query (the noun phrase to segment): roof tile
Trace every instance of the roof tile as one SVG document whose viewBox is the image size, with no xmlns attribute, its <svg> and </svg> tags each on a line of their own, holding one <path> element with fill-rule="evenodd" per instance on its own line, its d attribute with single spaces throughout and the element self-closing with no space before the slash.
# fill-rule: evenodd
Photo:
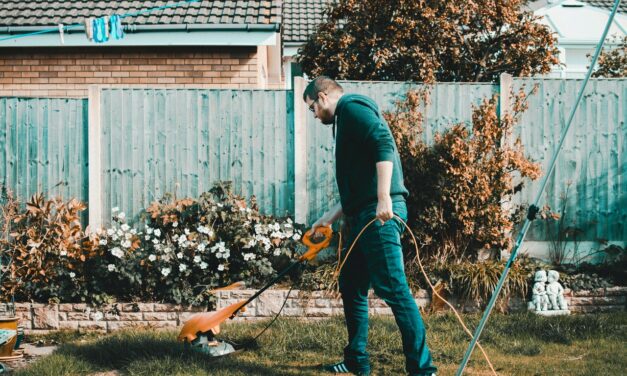
<svg viewBox="0 0 627 376">
<path fill-rule="evenodd" d="M 338 0 L 285 0 L 282 13 L 282 28 L 283 40 L 286 42 L 305 42 L 319 24 L 325 20 L 323 13 L 329 4 L 335 3 Z"/>
<path fill-rule="evenodd" d="M 82 23 L 84 18 L 89 16 L 94 17 L 115 14 L 122 15 L 157 7 L 179 3 L 181 0 L 153 1 L 55 1 L 1 0 L 0 5 L 0 26 L 52 26 L 59 23 L 72 24 Z M 281 0 L 253 0 L 221 1 L 204 0 L 192 3 L 140 15 L 126 17 L 122 20 L 124 24 L 174 24 L 183 22 L 191 24 L 245 24 L 250 20 L 260 24 L 270 24 L 281 23 Z M 245 15 L 253 17 L 240 17 Z"/>
</svg>

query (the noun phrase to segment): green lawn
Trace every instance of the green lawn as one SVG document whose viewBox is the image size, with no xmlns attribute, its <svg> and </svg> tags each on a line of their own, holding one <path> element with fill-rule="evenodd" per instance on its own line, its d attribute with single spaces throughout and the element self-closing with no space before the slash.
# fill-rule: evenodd
<svg viewBox="0 0 627 376">
<path fill-rule="evenodd" d="M 239 354 L 217 359 L 208 359 L 199 354 L 188 354 L 176 340 L 177 331 L 148 332 L 144 330 L 122 331 L 112 335 L 83 337 L 65 333 L 54 337 L 63 343 L 57 352 L 17 372 L 17 375 L 87 375 L 91 373 L 116 370 L 125 375 L 214 375 L 218 376 L 253 375 L 319 375 L 317 365 L 339 360 L 345 340 L 345 331 L 342 317 L 318 321 L 302 322 L 281 317 L 259 340 L 256 348 Z M 543 318 L 530 314 L 492 315 L 484 331 L 481 342 L 500 375 L 623 375 L 627 367 L 627 312 L 567 317 Z M 453 375 L 469 342 L 453 315 L 430 315 L 425 320 L 427 326 L 429 343 L 440 375 Z M 400 338 L 393 319 L 389 317 L 374 317 L 371 322 L 370 352 L 374 375 L 403 375 L 403 359 Z M 242 341 L 255 335 L 266 322 L 250 324 L 230 323 L 224 326 L 222 334 L 234 340 Z M 490 375 L 489 369 L 477 349 L 465 374 L 472 375 Z M 474 327 L 479 321 L 478 315 L 464 315 L 469 327 Z"/>
</svg>

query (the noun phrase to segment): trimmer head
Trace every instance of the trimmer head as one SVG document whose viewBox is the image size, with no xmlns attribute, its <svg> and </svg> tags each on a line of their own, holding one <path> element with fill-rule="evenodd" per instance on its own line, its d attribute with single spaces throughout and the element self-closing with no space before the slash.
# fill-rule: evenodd
<svg viewBox="0 0 627 376">
<path fill-rule="evenodd" d="M 196 338 L 191 343 L 186 341 L 185 344 L 185 348 L 189 350 L 213 357 L 219 357 L 241 351 L 233 343 L 223 340 L 216 339 L 212 330 L 204 333 L 198 333 Z"/>
</svg>

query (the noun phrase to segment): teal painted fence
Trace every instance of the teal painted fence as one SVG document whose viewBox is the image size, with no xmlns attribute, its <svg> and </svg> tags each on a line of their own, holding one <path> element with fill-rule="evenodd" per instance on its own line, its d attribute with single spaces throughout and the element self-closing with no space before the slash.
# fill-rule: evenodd
<svg viewBox="0 0 627 376">
<path fill-rule="evenodd" d="M 603 239 L 627 241 L 627 79 L 594 79 L 589 82 L 574 118 L 553 173 L 550 177 L 541 204 L 545 204 L 564 215 L 565 226 L 574 226 L 584 231 L 578 239 L 589 241 Z M 537 84 L 537 92 L 528 99 L 529 109 L 522 115 L 518 134 L 528 154 L 546 171 L 583 80 L 539 79 L 514 79 L 513 89 L 517 90 L 524 85 L 527 91 Z M 555 231 L 547 231 L 546 223 L 536 220 L 526 237 L 530 240 L 546 240 L 555 235 Z M 539 186 L 539 180 L 530 184 L 523 190 L 518 202 L 530 203 L 535 199 Z M 565 200 L 565 209 L 562 213 L 563 200 Z"/>
<path fill-rule="evenodd" d="M 294 141 L 292 104 L 294 95 L 290 91 L 238 90 L 117 89 L 102 89 L 100 102 L 102 144 L 101 157 L 103 180 L 103 199 L 102 214 L 106 223 L 112 207 L 118 207 L 133 219 L 152 202 L 167 193 L 175 193 L 177 197 L 196 197 L 208 190 L 218 181 L 232 180 L 234 191 L 247 197 L 255 195 L 262 212 L 279 215 L 294 214 L 294 173 L 292 161 Z"/>
<path fill-rule="evenodd" d="M 333 150 L 334 141 L 332 135 L 331 126 L 322 125 L 319 121 L 314 118 L 312 113 L 307 114 L 307 181 L 308 201 L 307 218 L 310 224 L 317 219 L 331 206 L 339 200 L 335 178 L 335 168 Z M 482 100 L 498 93 L 498 85 L 476 83 L 439 83 L 429 88 L 430 103 L 426 109 L 424 132 L 425 141 L 432 141 L 435 133 L 444 131 L 449 125 L 470 120 L 472 113 L 472 105 L 476 105 Z M 366 82 L 345 81 L 340 82 L 346 93 L 357 93 L 369 96 L 375 100 L 382 111 L 394 110 L 396 100 L 402 99 L 409 90 L 419 88 L 419 85 L 400 82 Z"/>
<path fill-rule="evenodd" d="M 0 183 L 4 184 L 23 200 L 27 199 L 37 192 L 44 192 L 51 196 L 60 196 L 66 199 L 74 197 L 86 202 L 88 197 L 87 152 L 87 99 L 46 98 L 25 98 L 5 97 L 0 99 Z"/>
<path fill-rule="evenodd" d="M 337 199 L 331 129 L 317 122 L 305 108 L 302 114 L 294 114 L 294 101 L 300 101 L 302 93 L 277 90 L 127 89 L 103 88 L 100 92 L 99 111 L 100 149 L 100 167 L 102 202 L 89 204 L 100 206 L 104 223 L 110 218 L 111 208 L 117 206 L 133 219 L 151 202 L 169 192 L 181 197 L 196 197 L 219 180 L 232 180 L 236 192 L 245 196 L 255 195 L 263 212 L 280 215 L 295 213 L 295 205 L 305 205 L 309 224 Z M 544 202 L 557 209 L 570 181 L 565 213 L 586 231 L 580 240 L 627 240 L 627 164 L 627 80 L 592 80 L 578 111 L 554 174 L 549 181 Z M 0 180 L 24 198 L 40 191 L 88 201 L 88 99 L 0 98 Z M 546 167 L 581 82 L 577 80 L 530 80 L 514 79 L 513 88 L 539 84 L 539 91 L 529 98 L 530 109 L 522 115 L 519 134 L 528 154 Z M 472 105 L 499 92 L 499 85 L 442 83 L 432 86 L 424 136 L 427 142 L 452 123 L 470 120 Z M 346 91 L 366 94 L 374 98 L 384 111 L 391 109 L 395 100 L 401 98 L 410 86 L 405 83 L 383 82 L 343 82 Z M 294 160 L 297 137 L 306 137 L 306 164 L 302 171 L 296 171 Z M 295 204 L 295 176 L 304 173 L 307 199 Z M 550 236 L 540 222 L 536 222 L 527 237 L 531 240 L 547 240 Z M 537 191 L 537 182 L 525 187 L 516 202 L 529 203 Z M 295 120 L 304 118 L 304 136 L 295 133 Z"/>
</svg>

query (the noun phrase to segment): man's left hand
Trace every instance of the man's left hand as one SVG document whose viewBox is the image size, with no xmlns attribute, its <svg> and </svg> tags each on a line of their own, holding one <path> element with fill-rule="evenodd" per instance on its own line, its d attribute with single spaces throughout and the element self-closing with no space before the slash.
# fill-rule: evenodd
<svg viewBox="0 0 627 376">
<path fill-rule="evenodd" d="M 379 198 L 376 211 L 376 216 L 382 225 L 388 220 L 394 217 L 391 198 L 388 194 L 387 196 Z"/>
</svg>

